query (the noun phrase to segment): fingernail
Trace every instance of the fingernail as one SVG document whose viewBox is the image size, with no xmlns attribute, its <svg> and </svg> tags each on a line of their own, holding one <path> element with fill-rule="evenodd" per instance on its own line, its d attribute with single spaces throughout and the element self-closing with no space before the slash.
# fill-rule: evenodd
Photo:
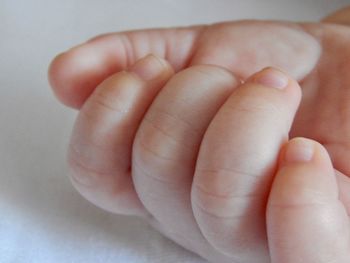
<svg viewBox="0 0 350 263">
<path fill-rule="evenodd" d="M 257 73 L 256 77 L 254 78 L 254 82 L 258 83 L 265 86 L 279 89 L 283 89 L 287 86 L 289 82 L 289 78 L 282 72 L 276 69 L 272 68 L 267 68 L 260 71 L 262 72 Z"/>
<path fill-rule="evenodd" d="M 151 80 L 156 78 L 162 74 L 166 68 L 167 66 L 166 62 L 162 59 L 156 56 L 151 54 L 137 61 L 130 69 L 130 71 L 136 74 L 141 78 L 145 80 Z"/>
<path fill-rule="evenodd" d="M 299 138 L 295 139 L 294 139 L 288 144 L 284 154 L 284 160 L 286 163 L 303 162 L 308 162 L 312 160 L 314 153 L 314 143 L 306 139 Z"/>
</svg>

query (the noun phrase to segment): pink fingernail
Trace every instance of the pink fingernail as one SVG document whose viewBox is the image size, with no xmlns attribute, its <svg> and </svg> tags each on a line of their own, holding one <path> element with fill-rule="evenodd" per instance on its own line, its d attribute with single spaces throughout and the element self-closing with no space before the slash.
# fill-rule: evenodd
<svg viewBox="0 0 350 263">
<path fill-rule="evenodd" d="M 156 56 L 151 54 L 137 61 L 130 69 L 130 71 L 136 74 L 141 78 L 145 80 L 150 80 L 155 79 L 159 76 L 166 70 L 167 66 L 166 62 L 162 59 Z"/>
<path fill-rule="evenodd" d="M 282 72 L 276 69 L 272 68 L 266 68 L 259 72 L 254 79 L 255 82 L 261 84 L 265 86 L 279 89 L 283 89 L 287 86 L 289 82 L 289 78 Z"/>
<path fill-rule="evenodd" d="M 293 139 L 293 141 L 288 144 L 286 150 L 284 154 L 284 159 L 286 163 L 301 162 L 308 162 L 312 160 L 314 153 L 314 145 L 310 140 L 299 138 L 295 139 Z"/>
</svg>

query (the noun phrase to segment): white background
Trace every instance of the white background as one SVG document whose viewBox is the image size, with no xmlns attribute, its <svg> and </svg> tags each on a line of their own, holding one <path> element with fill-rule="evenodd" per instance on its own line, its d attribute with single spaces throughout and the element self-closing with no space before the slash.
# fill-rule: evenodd
<svg viewBox="0 0 350 263">
<path fill-rule="evenodd" d="M 302 20 L 316 21 L 326 14 L 342 6 L 350 4 L 350 0 L 211 0 L 179 0 L 89 1 L 85 0 L 37 1 L 10 1 L 0 0 L 0 263 L 63 262 L 105 263 L 114 262 L 148 262 L 157 263 L 180 262 L 205 262 L 162 237 L 146 225 L 136 219 L 109 214 L 91 205 L 77 194 L 66 177 L 65 150 L 76 112 L 65 108 L 54 99 L 47 82 L 46 73 L 49 62 L 55 54 L 100 33 L 136 28 L 184 25 L 245 18 Z"/>
</svg>

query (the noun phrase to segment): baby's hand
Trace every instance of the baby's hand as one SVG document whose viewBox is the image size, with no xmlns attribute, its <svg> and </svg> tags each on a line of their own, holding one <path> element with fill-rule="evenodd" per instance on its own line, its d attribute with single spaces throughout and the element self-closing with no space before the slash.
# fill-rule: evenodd
<svg viewBox="0 0 350 263">
<path fill-rule="evenodd" d="M 103 35 L 70 50 L 57 57 L 52 64 L 50 70 L 50 81 L 57 96 L 65 104 L 73 107 L 80 108 L 99 83 L 112 74 L 129 67 L 138 59 L 150 53 L 166 58 L 177 72 L 190 65 L 215 64 L 226 68 L 233 72 L 240 80 L 244 80 L 253 73 L 269 66 L 277 67 L 290 74 L 301 83 L 303 94 L 301 105 L 291 131 L 291 137 L 304 136 L 320 142 L 326 147 L 336 168 L 341 172 L 342 192 L 347 194 L 346 198 L 350 201 L 350 179 L 342 175 L 350 175 L 350 121 L 349 93 L 350 79 L 348 72 L 350 65 L 350 26 L 327 23 L 298 23 L 259 21 L 237 21 L 205 26 L 171 29 L 144 30 Z M 350 8 L 328 18 L 327 22 L 350 23 Z"/>
<path fill-rule="evenodd" d="M 80 110 L 71 141 L 69 155 L 73 184 L 91 202 L 112 212 L 145 216 L 157 229 L 178 243 L 213 262 L 253 262 L 257 259 L 261 262 L 269 262 L 265 221 L 266 204 L 281 145 L 286 141 L 301 95 L 299 85 L 277 70 L 267 69 L 254 75 L 242 86 L 228 70 L 212 66 L 193 66 L 175 75 L 167 62 L 153 56 L 148 56 L 135 64 L 126 72 L 116 73 L 100 84 Z"/>
<path fill-rule="evenodd" d="M 298 102 L 298 86 L 290 79 L 291 86 L 282 90 L 256 86 L 257 75 L 233 92 L 240 82 L 223 68 L 208 66 L 195 66 L 176 75 L 163 87 L 174 72 L 165 61 L 150 56 L 130 68 L 130 63 L 151 49 L 152 43 L 156 43 L 155 52 L 162 55 L 166 54 L 177 71 L 189 64 L 214 63 L 227 67 L 243 80 L 256 70 L 268 65 L 281 67 L 303 81 L 303 100 L 292 130 L 292 136 L 300 135 L 321 140 L 327 147 L 338 170 L 348 174 L 350 167 L 347 161 L 349 134 L 346 85 L 350 85 L 348 75 L 341 71 L 347 68 L 349 52 L 346 27 L 326 25 L 303 25 L 302 29 L 314 36 L 302 32 L 300 27 L 289 23 L 273 23 L 245 22 L 216 25 L 205 29 L 198 27 L 188 29 L 140 32 L 103 36 L 57 57 L 51 68 L 51 81 L 62 102 L 78 108 L 90 97 L 81 110 L 72 140 L 69 160 L 74 174 L 73 183 L 84 196 L 99 206 L 116 213 L 144 215 L 160 231 L 185 247 L 214 262 L 269 262 L 265 221 L 266 204 L 279 149 L 286 139 Z M 349 208 L 349 179 L 339 172 L 340 200 Z M 128 36 L 135 46 L 125 54 L 121 50 Z M 126 67 L 134 73 L 123 72 L 112 76 L 94 89 L 104 78 Z M 169 48 L 165 54 L 161 42 Z M 170 45 L 180 40 L 181 45 Z"/>
<path fill-rule="evenodd" d="M 295 156 L 293 145 L 306 145 L 300 139 L 290 142 L 289 151 L 283 150 L 280 159 L 280 170 L 273 185 L 266 212 L 266 206 L 281 147 L 286 141 L 301 95 L 299 85 L 281 72 L 270 68 L 256 74 L 240 85 L 231 73 L 221 68 L 212 66 L 195 66 L 174 75 L 167 62 L 153 56 L 149 56 L 139 61 L 126 72 L 118 73 L 103 82 L 93 93 L 80 111 L 71 142 L 69 158 L 72 170 L 72 180 L 77 189 L 88 199 L 97 205 L 113 212 L 142 215 L 155 227 L 176 242 L 213 262 L 270 262 L 270 252 L 274 262 L 295 262 L 295 256 L 300 255 L 315 262 L 330 258 L 335 251 L 339 259 L 346 256 L 349 239 L 346 210 L 337 197 L 338 192 L 330 161 L 325 158 L 325 150 L 319 150 L 320 146 L 314 146 L 316 167 L 306 168 L 300 162 L 309 152 Z M 323 250 L 324 254 L 316 256 L 310 249 L 299 245 L 314 239 L 313 246 L 324 249 L 342 231 L 341 239 L 332 250 Z M 309 228 L 310 220 L 317 224 L 317 228 Z M 308 235 L 300 237 L 298 228 Z M 316 202 L 323 202 L 319 209 Z M 325 186 L 331 187 L 323 192 Z M 324 222 L 325 217 L 332 220 Z M 286 163 L 285 158 L 293 164 Z M 308 187 L 313 187 L 309 193 Z"/>
</svg>

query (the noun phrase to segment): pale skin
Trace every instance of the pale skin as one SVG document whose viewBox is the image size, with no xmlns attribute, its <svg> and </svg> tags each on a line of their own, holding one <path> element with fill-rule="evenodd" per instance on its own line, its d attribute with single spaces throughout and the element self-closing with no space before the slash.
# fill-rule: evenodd
<svg viewBox="0 0 350 263">
<path fill-rule="evenodd" d="M 159 29 L 103 35 L 58 56 L 51 65 L 49 75 L 54 92 L 63 103 L 80 110 L 73 133 L 68 156 L 73 184 L 84 197 L 98 206 L 115 213 L 142 216 L 162 233 L 186 248 L 213 262 L 265 263 L 315 262 L 348 262 L 350 258 L 350 166 L 348 162 L 350 139 L 349 75 L 350 61 L 350 10 L 345 9 L 325 19 L 328 23 L 302 24 L 282 22 L 243 21 L 176 29 Z M 259 71 L 268 65 L 279 69 L 270 68 Z M 157 56 L 144 56 L 151 53 Z"/>
</svg>

